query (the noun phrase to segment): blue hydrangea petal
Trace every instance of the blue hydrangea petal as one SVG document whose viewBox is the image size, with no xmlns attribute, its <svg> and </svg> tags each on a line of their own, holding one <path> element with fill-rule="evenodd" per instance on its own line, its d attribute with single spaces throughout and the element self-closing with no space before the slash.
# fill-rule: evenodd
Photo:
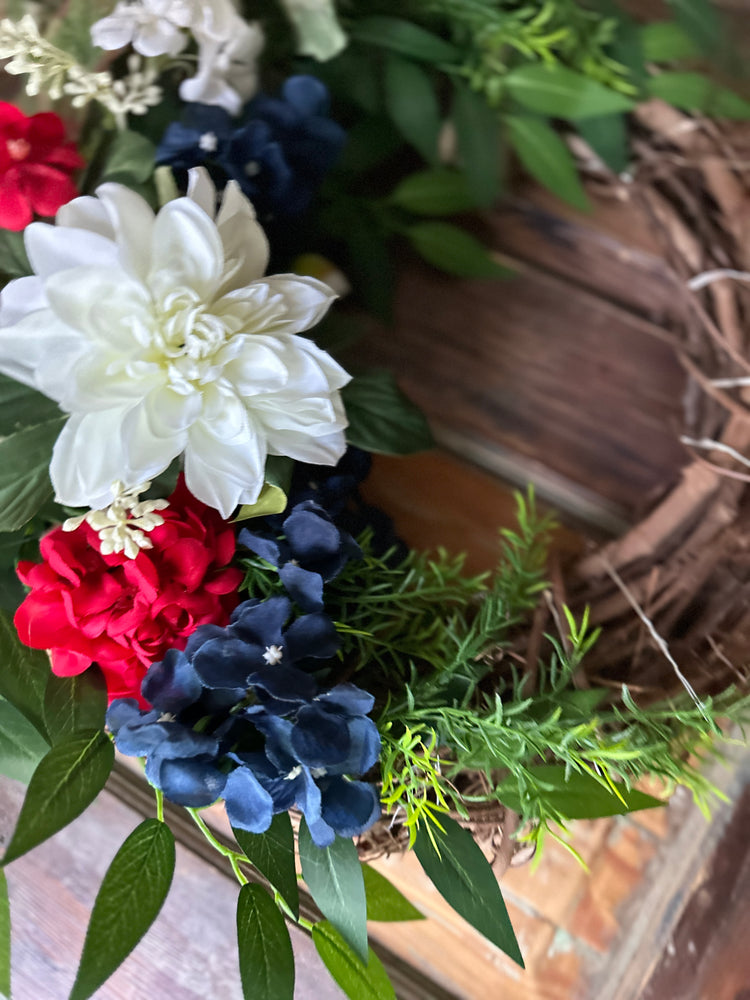
<svg viewBox="0 0 750 1000">
<path fill-rule="evenodd" d="M 315 705 L 300 708 L 291 735 L 291 743 L 295 756 L 301 763 L 314 768 L 325 768 L 339 764 L 347 759 L 351 746 L 351 740 L 348 728 L 341 718 L 325 712 Z"/>
<path fill-rule="evenodd" d="M 260 534 L 252 532 L 246 527 L 239 533 L 238 540 L 239 544 L 249 549 L 261 558 L 273 565 L 278 567 L 282 558 L 279 545 L 275 540 L 267 538 Z"/>
<path fill-rule="evenodd" d="M 141 692 L 144 698 L 163 712 L 176 713 L 196 702 L 200 698 L 203 688 L 200 679 L 186 655 L 181 650 L 169 649 L 162 660 L 151 665 L 142 683 Z"/>
<path fill-rule="evenodd" d="M 115 736 L 123 726 L 157 721 L 161 713 L 154 710 L 142 711 L 136 700 L 131 698 L 120 698 L 112 701 L 106 713 L 106 725 Z"/>
<path fill-rule="evenodd" d="M 266 737 L 265 753 L 271 764 L 282 774 L 289 774 L 298 764 L 291 742 L 293 724 L 288 720 L 268 715 L 261 715 L 253 718 L 254 724 Z"/>
<path fill-rule="evenodd" d="M 267 830 L 271 822 L 274 804 L 271 796 L 262 786 L 249 767 L 241 766 L 230 773 L 226 780 L 223 793 L 227 815 L 232 826 L 253 833 L 260 833 Z"/>
<path fill-rule="evenodd" d="M 209 688 L 245 688 L 250 673 L 263 663 L 263 650 L 260 646 L 252 645 L 241 640 L 229 637 L 225 633 L 224 637 L 209 640 L 200 647 L 193 660 L 193 666 L 202 683 Z"/>
<path fill-rule="evenodd" d="M 225 637 L 226 632 L 223 627 L 213 624 L 204 624 L 197 627 L 188 640 L 184 651 L 187 658 L 191 660 L 197 651 L 203 644 L 211 639 Z"/>
<path fill-rule="evenodd" d="M 299 785 L 303 780 L 301 773 L 301 769 L 297 766 L 286 772 L 281 772 L 262 754 L 242 754 L 234 756 L 234 759 L 250 768 L 261 785 L 268 793 L 272 800 L 274 813 L 287 811 L 295 805 Z"/>
<path fill-rule="evenodd" d="M 317 696 L 315 700 L 325 707 L 329 707 L 335 711 L 341 711 L 352 716 L 369 714 L 373 707 L 375 702 L 374 696 L 353 684 L 347 682 L 340 684 Z"/>
<path fill-rule="evenodd" d="M 291 604 L 288 598 L 279 596 L 259 602 L 254 600 L 245 602 L 237 607 L 232 615 L 232 629 L 244 640 L 258 644 L 264 648 L 273 645 L 282 645 L 282 628 L 291 611 Z"/>
<path fill-rule="evenodd" d="M 381 750 L 381 739 L 376 725 L 371 719 L 361 716 L 348 720 L 347 728 L 350 740 L 350 746 L 346 758 L 337 764 L 329 764 L 326 769 L 328 773 L 339 775 L 347 774 L 352 775 L 365 774 L 378 760 Z"/>
<path fill-rule="evenodd" d="M 211 756 L 201 758 L 174 760 L 148 759 L 146 766 L 146 776 L 151 783 L 162 790 L 165 796 L 173 803 L 192 808 L 201 808 L 212 804 L 221 796 L 227 777 L 216 766 Z"/>
<path fill-rule="evenodd" d="M 309 701 L 315 694 L 317 690 L 317 685 L 311 676 L 298 669 L 278 664 L 253 673 L 248 679 L 248 686 L 260 688 L 272 698 L 287 703 L 286 712 L 291 711 L 289 703 L 297 704 Z"/>
<path fill-rule="evenodd" d="M 284 522 L 284 532 L 295 559 L 304 564 L 308 564 L 317 560 L 326 558 L 338 552 L 341 539 L 341 532 L 321 507 L 312 501 L 304 501 L 295 506 Z"/>
<path fill-rule="evenodd" d="M 115 737 L 115 744 L 120 752 L 128 756 L 169 759 L 194 757 L 207 754 L 215 756 L 218 751 L 218 742 L 212 735 L 204 733 L 198 733 L 177 721 L 153 722 L 121 726 Z"/>
<path fill-rule="evenodd" d="M 321 809 L 322 819 L 340 836 L 351 837 L 363 833 L 381 816 L 381 807 L 377 791 L 373 785 L 357 781 L 347 781 L 341 777 L 321 780 Z"/>
<path fill-rule="evenodd" d="M 313 842 L 319 847 L 328 847 L 335 839 L 335 832 L 325 821 L 321 815 L 321 794 L 320 790 L 307 769 L 303 768 L 300 778 L 297 782 L 297 806 L 305 817 Z"/>
<path fill-rule="evenodd" d="M 294 662 L 309 657 L 324 659 L 330 658 L 337 652 L 340 646 L 340 639 L 332 622 L 329 617 L 322 613 L 318 612 L 299 617 L 287 630 L 285 636 L 285 646 L 287 654 L 288 662 Z"/>
<path fill-rule="evenodd" d="M 305 118 L 315 115 L 326 115 L 329 109 L 329 93 L 327 87 L 314 76 L 300 74 L 288 78 L 283 85 L 281 93 L 284 99 L 301 117 Z"/>
<path fill-rule="evenodd" d="M 308 570 L 289 561 L 279 571 L 279 575 L 284 586 L 291 599 L 295 601 L 300 608 L 309 612 L 321 611 L 324 607 L 323 596 L 323 579 L 319 573 Z"/>
</svg>

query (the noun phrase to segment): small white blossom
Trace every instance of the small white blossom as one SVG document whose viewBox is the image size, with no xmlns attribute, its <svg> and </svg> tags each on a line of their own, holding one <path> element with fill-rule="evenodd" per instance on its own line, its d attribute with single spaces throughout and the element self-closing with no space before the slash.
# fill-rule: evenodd
<svg viewBox="0 0 750 1000">
<path fill-rule="evenodd" d="M 274 666 L 279 664 L 283 658 L 283 648 L 277 645 L 273 645 L 266 647 L 263 658 L 269 666 Z"/>
<path fill-rule="evenodd" d="M 177 55 L 186 45 L 187 37 L 182 31 L 200 16 L 200 3 L 181 0 L 139 0 L 135 2 L 120 1 L 110 15 L 96 22 L 91 29 L 91 37 L 94 44 L 105 50 L 116 50 L 132 44 L 136 51 L 146 56 Z"/>
<path fill-rule="evenodd" d="M 98 535 L 100 540 L 100 550 L 103 555 L 123 552 L 127 558 L 134 559 L 142 549 L 149 549 L 154 546 L 146 534 L 164 523 L 164 519 L 156 512 L 169 507 L 168 501 L 161 499 L 150 501 L 138 501 L 139 495 L 149 489 L 151 484 L 147 482 L 126 489 L 121 481 L 116 481 L 111 487 L 113 502 L 104 509 L 92 510 L 85 514 L 65 521 L 62 526 L 64 531 L 74 531 L 86 521 Z"/>
<path fill-rule="evenodd" d="M 53 100 L 70 97 L 73 106 L 79 108 L 95 100 L 112 112 L 119 128 L 126 128 L 125 114 L 145 114 L 148 108 L 160 103 L 163 91 L 154 83 L 158 74 L 154 69 L 141 70 L 139 57 L 129 63 L 130 73 L 121 80 L 114 80 L 109 72 L 89 72 L 82 67 L 67 53 L 50 43 L 40 35 L 36 23 L 29 14 L 16 23 L 6 18 L 0 22 L 0 59 L 9 59 L 3 70 L 14 75 L 28 75 L 25 89 L 28 96 L 36 96 L 43 91 Z"/>
</svg>

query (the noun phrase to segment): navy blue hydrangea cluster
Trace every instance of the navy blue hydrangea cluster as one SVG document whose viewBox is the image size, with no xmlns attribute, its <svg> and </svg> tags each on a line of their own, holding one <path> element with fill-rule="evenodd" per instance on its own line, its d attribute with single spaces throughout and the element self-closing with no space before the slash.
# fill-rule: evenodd
<svg viewBox="0 0 750 1000">
<path fill-rule="evenodd" d="M 329 117 L 329 94 L 324 84 L 313 76 L 299 75 L 286 79 L 278 98 L 259 93 L 245 107 L 240 117 L 234 120 L 222 107 L 197 104 L 187 104 L 181 120 L 169 125 L 156 151 L 156 163 L 169 165 L 178 171 L 205 165 L 219 186 L 234 179 L 254 206 L 261 220 L 298 216 L 305 211 L 325 175 L 335 163 L 345 143 L 345 131 Z"/>
<path fill-rule="evenodd" d="M 361 558 L 361 550 L 349 533 L 339 528 L 326 510 L 314 501 L 304 500 L 295 505 L 281 523 L 281 537 L 278 533 L 251 531 L 246 528 L 239 533 L 238 542 L 278 568 L 280 578 L 288 594 L 303 610 L 311 612 L 322 610 L 324 584 L 334 579 L 350 559 Z"/>
<path fill-rule="evenodd" d="M 324 848 L 338 835 L 349 837 L 367 830 L 381 813 L 376 787 L 354 778 L 364 775 L 378 761 L 381 740 L 374 722 L 368 716 L 375 700 L 366 692 L 347 682 L 322 692 L 309 670 L 336 653 L 340 642 L 330 619 L 318 610 L 290 621 L 293 606 L 287 597 L 280 596 L 261 601 L 253 599 L 238 605 L 228 626 L 201 625 L 191 637 L 184 651 L 173 650 L 149 669 L 141 690 L 153 708 L 143 712 L 133 699 L 118 699 L 111 704 L 106 720 L 121 753 L 147 758 L 146 777 L 174 803 L 199 808 L 223 796 L 232 826 L 257 833 L 267 829 L 274 814 L 296 806 L 304 814 L 314 842 Z"/>
</svg>

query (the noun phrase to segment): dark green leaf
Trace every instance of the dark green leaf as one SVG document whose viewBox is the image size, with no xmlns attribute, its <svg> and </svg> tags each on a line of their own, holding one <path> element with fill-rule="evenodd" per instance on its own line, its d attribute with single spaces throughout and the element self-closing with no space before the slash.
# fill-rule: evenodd
<svg viewBox="0 0 750 1000">
<path fill-rule="evenodd" d="M 452 115 L 462 167 L 476 204 L 485 207 L 491 205 L 499 195 L 501 187 L 501 167 L 500 122 L 496 110 L 488 105 L 484 97 L 462 82 L 456 81 Z"/>
<path fill-rule="evenodd" d="M 650 78 L 648 88 L 651 95 L 657 97 L 678 108 L 688 111 L 698 111 L 715 117 L 742 120 L 750 118 L 750 103 L 731 91 L 719 86 L 702 74 L 690 72 L 664 72 Z"/>
<path fill-rule="evenodd" d="M 169 827 L 158 819 L 148 819 L 141 823 L 127 838 L 115 856 L 105 875 L 95 901 L 87 931 L 79 967 L 69 1000 L 87 1000 L 125 960 L 155 920 L 169 891 L 175 867 L 175 842 Z"/>
<path fill-rule="evenodd" d="M 409 175 L 400 182 L 388 198 L 389 203 L 418 215 L 447 215 L 467 211 L 478 205 L 464 173 L 460 171 L 444 167 L 439 167 Z"/>
<path fill-rule="evenodd" d="M 430 78 L 420 66 L 398 55 L 389 54 L 385 60 L 384 79 L 386 108 L 389 115 L 405 139 L 430 163 L 436 162 L 438 137 L 441 126 L 440 112 L 436 95 Z"/>
<path fill-rule="evenodd" d="M 668 0 L 675 13 L 675 18 L 678 23 L 701 50 L 709 55 L 715 53 L 722 40 L 722 25 L 718 11 L 709 0 Z"/>
<path fill-rule="evenodd" d="M 511 144 L 525 167 L 532 176 L 556 195 L 575 207 L 584 210 L 590 210 L 590 203 L 583 189 L 574 160 L 565 143 L 555 131 L 542 120 L 529 116 L 508 115 L 505 119 Z"/>
<path fill-rule="evenodd" d="M 629 161 L 628 132 L 626 118 L 624 114 L 613 114 L 600 117 L 590 118 L 578 122 L 576 127 L 578 132 L 610 169 L 619 174 L 626 170 Z"/>
<path fill-rule="evenodd" d="M 392 985 L 382 964 L 371 948 L 369 948 L 367 965 L 352 950 L 347 943 L 328 921 L 322 921 L 314 925 L 312 934 L 314 943 L 319 955 L 333 978 L 350 1000 L 396 1000 L 396 995 Z"/>
<path fill-rule="evenodd" d="M 492 259 L 487 249 L 478 240 L 462 229 L 447 223 L 436 221 L 418 223 L 410 226 L 405 230 L 405 234 L 417 252 L 428 262 L 442 271 L 462 278 L 498 278 L 510 276 L 510 271 Z"/>
<path fill-rule="evenodd" d="M 114 759 L 113 745 L 103 732 L 97 731 L 55 745 L 40 762 L 30 781 L 13 836 L 3 859 L 3 864 L 9 863 L 35 847 L 71 822 L 86 809 L 102 789 L 111 771 Z"/>
<path fill-rule="evenodd" d="M 637 810 L 664 806 L 663 802 L 643 792 L 634 789 L 629 790 L 623 785 L 617 785 L 619 796 L 587 773 L 571 772 L 566 779 L 566 769 L 564 765 L 539 765 L 529 768 L 534 784 L 544 786 L 543 800 L 567 819 L 586 819 L 625 814 Z M 523 813 L 526 803 L 519 793 L 517 782 L 513 779 L 507 779 L 498 787 L 501 800 L 510 808 Z"/>
<path fill-rule="evenodd" d="M 525 107 L 542 115 L 574 120 L 629 110 L 635 105 L 632 100 L 619 93 L 584 75 L 559 64 L 549 66 L 542 63 L 524 63 L 510 72 L 506 78 L 506 87 L 511 96 Z"/>
<path fill-rule="evenodd" d="M 408 57 L 436 64 L 454 63 L 460 61 L 462 55 L 453 45 L 411 22 L 397 18 L 381 16 L 371 16 L 356 21 L 350 31 L 351 38 L 359 42 L 384 48 Z"/>
<path fill-rule="evenodd" d="M 29 721 L 13 706 L 5 700 L 0 700 L 0 774 L 28 784 L 35 769 L 50 747 Z"/>
<path fill-rule="evenodd" d="M 154 161 L 155 147 L 151 141 L 139 133 L 126 130 L 118 132 L 110 147 L 102 177 L 102 181 L 116 181 L 120 183 L 143 184 L 150 178 L 154 170 Z"/>
<path fill-rule="evenodd" d="M 432 832 L 437 844 L 437 850 L 425 829 L 419 830 L 414 850 L 425 872 L 448 903 L 476 929 L 522 967 L 523 961 L 499 886 L 491 867 L 469 832 L 448 817 L 441 816 L 440 821 L 445 829 L 445 834 L 433 827 Z"/>
<path fill-rule="evenodd" d="M 0 670 L 0 694 L 26 717 L 43 737 L 47 740 L 47 733 L 44 721 L 44 695 L 51 670 L 48 655 L 41 651 L 31 649 L 21 643 L 11 619 L 7 613 L 0 611 L 0 662 L 3 666 Z"/>
<path fill-rule="evenodd" d="M 304 818 L 300 825 L 298 841 L 302 875 L 317 906 L 361 959 L 366 963 L 368 954 L 366 899 L 361 865 L 358 858 L 357 850 L 352 840 L 337 836 L 332 845 L 325 848 L 318 848 L 313 841 Z"/>
<path fill-rule="evenodd" d="M 3 279 L 3 283 L 15 278 L 31 275 L 33 271 L 25 251 L 23 232 L 17 232 L 5 229 L 0 229 L 0 275 Z"/>
<path fill-rule="evenodd" d="M 674 22 L 660 21 L 641 26 L 641 41 L 645 58 L 648 62 L 665 63 L 694 58 L 699 54 L 699 49 L 694 40 L 680 25 Z"/>
<path fill-rule="evenodd" d="M 65 421 L 65 416 L 60 416 L 35 426 L 26 428 L 0 440 L 0 532 L 13 531 L 23 526 L 53 494 L 49 478 L 49 467 L 53 447 Z"/>
<path fill-rule="evenodd" d="M 371 115 L 362 118 L 355 123 L 348 133 L 346 143 L 341 157 L 338 162 L 338 166 L 341 170 L 360 175 L 365 173 L 392 156 L 402 147 L 403 139 L 390 119 L 384 115 L 376 116 Z"/>
<path fill-rule="evenodd" d="M 349 443 L 369 451 L 388 454 L 407 454 L 432 448 L 433 440 L 426 419 L 420 410 L 402 393 L 391 374 L 385 371 L 370 371 L 356 376 L 341 392 L 349 422 L 346 434 Z"/>
<path fill-rule="evenodd" d="M 56 402 L 33 389 L 4 375 L 0 375 L 0 436 L 5 437 L 25 428 L 38 425 L 61 415 L 60 409 Z"/>
<path fill-rule="evenodd" d="M 280 894 L 296 918 L 299 912 L 299 897 L 295 863 L 294 837 L 289 813 L 280 813 L 274 816 L 270 828 L 263 834 L 254 834 L 238 829 L 232 830 L 240 847 L 250 861 Z"/>
<path fill-rule="evenodd" d="M 362 867 L 367 905 L 367 920 L 391 922 L 420 920 L 424 919 L 424 915 L 415 907 L 393 886 L 389 880 L 369 865 L 363 863 Z"/>
<path fill-rule="evenodd" d="M 0 996 L 10 1000 L 11 994 L 11 930 L 10 907 L 6 877 L 4 872 L 0 869 Z"/>
<path fill-rule="evenodd" d="M 265 469 L 265 480 L 269 483 L 278 487 L 288 494 L 290 488 L 294 465 L 293 460 L 283 456 L 268 456 Z"/>
<path fill-rule="evenodd" d="M 293 1000 L 295 972 L 294 959 L 290 937 L 283 917 L 265 889 L 259 885 L 247 884 L 242 887 L 238 898 L 237 921 L 240 973 L 245 1000 Z"/>
<path fill-rule="evenodd" d="M 107 692 L 106 683 L 100 670 L 93 665 L 79 675 L 68 677 L 58 677 L 53 674 L 49 675 L 44 702 L 44 715 L 47 732 L 53 744 L 69 738 L 79 733 L 104 728 L 105 716 L 107 705 Z"/>
</svg>

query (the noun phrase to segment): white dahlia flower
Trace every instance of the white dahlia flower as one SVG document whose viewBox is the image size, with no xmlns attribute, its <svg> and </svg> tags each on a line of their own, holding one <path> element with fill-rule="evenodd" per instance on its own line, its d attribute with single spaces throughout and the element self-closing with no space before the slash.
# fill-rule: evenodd
<svg viewBox="0 0 750 1000">
<path fill-rule="evenodd" d="M 215 189 L 203 170 L 192 170 L 188 196 L 168 203 L 155 215 L 143 199 L 125 186 L 105 183 L 94 197 L 77 198 L 59 210 L 55 225 L 32 223 L 26 230 L 26 248 L 36 275 L 11 281 L 0 297 L 0 371 L 56 400 L 69 417 L 55 445 L 49 472 L 59 503 L 102 510 L 110 501 L 111 483 L 120 480 L 126 488 L 155 477 L 182 454 L 188 490 L 227 518 L 238 504 L 254 504 L 263 486 L 266 455 L 280 455 L 307 462 L 333 464 L 344 454 L 346 418 L 339 390 L 350 377 L 329 355 L 298 334 L 319 322 L 336 295 L 317 279 L 289 274 L 263 277 L 268 259 L 268 244 L 251 205 L 232 181 L 227 187 L 217 217 Z"/>
</svg>

